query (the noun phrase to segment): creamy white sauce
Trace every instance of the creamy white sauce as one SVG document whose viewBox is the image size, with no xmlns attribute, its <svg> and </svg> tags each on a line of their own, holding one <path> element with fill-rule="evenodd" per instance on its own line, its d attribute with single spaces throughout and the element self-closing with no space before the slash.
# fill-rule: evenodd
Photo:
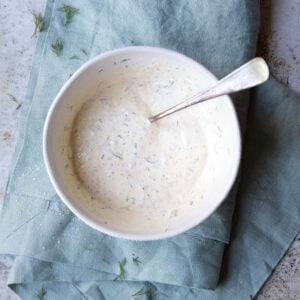
<svg viewBox="0 0 300 300">
<path fill-rule="evenodd" d="M 207 159 L 206 141 L 195 110 L 189 109 L 152 124 L 147 121 L 148 117 L 178 103 L 198 92 L 201 85 L 200 79 L 196 77 L 193 72 L 163 61 L 154 61 L 145 65 L 135 65 L 122 72 L 116 72 L 99 83 L 98 89 L 94 96 L 87 100 L 80 109 L 73 123 L 70 142 L 74 170 L 80 182 L 81 188 L 87 191 L 91 205 L 97 210 L 112 210 L 122 213 L 137 214 L 147 220 L 169 219 L 179 217 L 184 206 L 193 206 L 196 201 L 201 201 L 201 192 L 203 188 L 198 182 Z"/>
</svg>

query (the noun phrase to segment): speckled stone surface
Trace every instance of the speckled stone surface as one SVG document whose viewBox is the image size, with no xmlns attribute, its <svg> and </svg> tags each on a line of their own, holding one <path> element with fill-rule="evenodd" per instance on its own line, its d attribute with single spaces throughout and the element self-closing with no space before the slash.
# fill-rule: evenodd
<svg viewBox="0 0 300 300">
<path fill-rule="evenodd" d="M 32 59 L 36 43 L 36 38 L 31 38 L 34 28 L 31 11 L 43 12 L 45 1 L 13 0 L 0 0 L 0 175 L 0 203 L 2 203 L 4 189 L 6 184 L 13 151 L 17 132 L 17 127 L 19 112 L 16 101 L 21 102 L 24 97 L 31 67 Z M 10 300 L 20 299 L 14 293 L 7 288 L 6 283 L 9 272 L 13 259 L 8 256 L 0 256 L 0 300 Z"/>
<path fill-rule="evenodd" d="M 262 27 L 259 39 L 258 54 L 262 56 L 267 60 L 273 75 L 279 80 L 295 91 L 300 95 L 300 0 L 289 0 L 285 1 L 279 0 L 261 0 L 261 25 Z M 299 233 L 294 242 L 274 271 L 257 296 L 257 300 L 263 300 L 267 299 L 278 300 L 300 299 L 300 235 Z"/>
<path fill-rule="evenodd" d="M 7 181 L 8 173 L 17 132 L 17 125 L 19 112 L 16 101 L 20 103 L 25 95 L 36 39 L 31 37 L 34 28 L 31 11 L 42 12 L 44 8 L 45 0 L 36 1 L 24 0 L 0 0 L 0 175 L 0 203 L 1 203 L 5 186 Z M 262 29 L 259 46 L 258 53 L 266 58 L 271 68 L 271 72 L 281 81 L 300 93 L 300 0 L 262 0 Z M 257 299 L 262 300 L 268 299 L 277 300 L 300 299 L 300 233 L 284 257 L 278 265 L 272 275 L 258 294 Z M 6 287 L 6 282 L 13 259 L 8 256 L 0 256 L 0 300 L 13 300 L 20 299 Z"/>
</svg>

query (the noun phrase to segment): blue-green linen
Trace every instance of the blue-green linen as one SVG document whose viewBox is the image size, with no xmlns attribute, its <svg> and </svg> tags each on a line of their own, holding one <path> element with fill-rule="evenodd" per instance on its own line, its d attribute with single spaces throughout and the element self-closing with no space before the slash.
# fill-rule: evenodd
<svg viewBox="0 0 300 300">
<path fill-rule="evenodd" d="M 259 1 L 239 0 L 214 1 L 208 0 L 175 0 L 171 1 L 151 0 L 88 0 L 75 0 L 68 3 L 80 10 L 69 25 L 64 26 L 63 13 L 57 9 L 67 2 L 59 0 L 49 0 L 45 11 L 46 29 L 39 37 L 26 97 L 22 109 L 19 136 L 0 220 L 0 252 L 15 255 L 16 259 L 9 280 L 9 285 L 24 299 L 34 299 L 34 294 L 42 288 L 46 290 L 45 299 L 135 299 L 132 295 L 142 288 L 151 294 L 153 299 L 249 299 L 249 295 L 255 295 L 295 236 L 300 226 L 300 143 L 300 102 L 298 97 L 273 80 L 252 91 L 245 138 L 240 185 L 236 184 L 227 198 L 217 211 L 202 224 L 183 234 L 163 241 L 145 242 L 127 241 L 109 237 L 90 228 L 74 216 L 59 199 L 50 183 L 44 167 L 41 144 L 43 123 L 49 107 L 55 96 L 63 84 L 76 69 L 91 57 L 110 49 L 132 45 L 158 46 L 176 50 L 200 62 L 220 78 L 255 55 L 257 34 L 259 27 Z M 246 124 L 249 93 L 245 92 L 233 96 L 243 132 Z M 61 37 L 65 45 L 60 56 L 56 56 L 51 50 L 51 42 Z M 125 268 L 125 280 L 113 281 L 119 272 L 119 264 L 125 257 L 127 261 Z M 139 257 L 140 264 L 133 263 L 132 257 Z M 149 294 L 136 297 L 142 299 L 149 298 Z M 231 231 L 232 216 L 234 209 L 233 227 Z M 80 59 L 69 59 L 75 55 Z"/>
</svg>

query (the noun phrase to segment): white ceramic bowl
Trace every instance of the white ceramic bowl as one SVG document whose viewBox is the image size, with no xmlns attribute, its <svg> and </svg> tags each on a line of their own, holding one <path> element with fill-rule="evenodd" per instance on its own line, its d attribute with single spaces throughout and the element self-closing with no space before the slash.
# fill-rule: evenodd
<svg viewBox="0 0 300 300">
<path fill-rule="evenodd" d="M 118 66 L 113 63 L 129 57 L 128 63 L 129 67 L 131 62 L 140 63 L 159 58 L 178 64 L 191 69 L 202 79 L 203 87 L 208 86 L 217 81 L 216 77 L 200 64 L 177 52 L 159 48 L 139 46 L 117 49 L 97 56 L 86 63 L 75 72 L 62 88 L 51 105 L 45 122 L 43 140 L 43 151 L 46 167 L 51 181 L 58 195 L 75 215 L 92 227 L 104 233 L 117 237 L 135 240 L 155 240 L 170 237 L 186 231 L 195 226 L 211 215 L 226 197 L 236 177 L 239 166 L 241 150 L 241 142 L 239 126 L 235 110 L 231 100 L 228 96 L 223 96 L 199 105 L 206 105 L 211 107 L 210 119 L 205 122 L 203 130 L 207 140 L 208 148 L 208 161 L 202 175 L 206 190 L 205 196 L 193 210 L 187 210 L 186 215 L 173 222 L 168 231 L 158 226 L 146 228 L 139 226 L 139 218 L 130 217 L 130 225 L 121 215 L 108 224 L 87 205 L 83 195 L 79 194 L 76 188 L 77 179 L 68 172 L 65 168 L 68 156 L 69 131 L 64 129 L 71 126 L 74 118 L 82 105 L 94 92 L 100 78 L 105 77 L 106 71 Z"/>
</svg>

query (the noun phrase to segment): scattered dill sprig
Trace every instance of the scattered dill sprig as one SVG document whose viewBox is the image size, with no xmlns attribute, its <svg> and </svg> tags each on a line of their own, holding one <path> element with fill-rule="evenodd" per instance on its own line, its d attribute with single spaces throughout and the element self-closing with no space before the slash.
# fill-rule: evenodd
<svg viewBox="0 0 300 300">
<path fill-rule="evenodd" d="M 34 37 L 37 33 L 42 31 L 44 26 L 44 21 L 43 17 L 40 13 L 38 14 L 35 12 L 31 12 L 32 16 L 33 16 L 35 28 L 33 33 L 31 37 Z"/>
<path fill-rule="evenodd" d="M 58 57 L 63 49 L 63 43 L 60 39 L 56 39 L 56 40 L 52 42 L 51 47 L 53 52 L 54 52 Z"/>
<path fill-rule="evenodd" d="M 76 55 L 74 55 L 69 58 L 70 59 L 77 59 L 75 60 L 81 59 Z"/>
<path fill-rule="evenodd" d="M 119 280 L 124 280 L 125 278 L 125 268 L 124 268 L 126 264 L 127 261 L 125 257 L 120 263 L 119 261 L 119 274 L 115 277 L 114 281 Z"/>
<path fill-rule="evenodd" d="M 80 50 L 86 55 L 88 55 L 87 51 L 85 49 L 81 48 Z"/>
<path fill-rule="evenodd" d="M 134 294 L 132 296 L 133 298 L 137 298 L 139 296 L 145 296 L 148 298 L 146 299 L 151 299 L 152 297 L 152 295 L 151 290 L 147 290 L 143 288 L 145 287 L 142 288 Z"/>
<path fill-rule="evenodd" d="M 65 13 L 65 20 L 64 24 L 65 26 L 69 24 L 72 20 L 75 14 L 79 13 L 79 9 L 73 7 L 69 5 L 64 5 L 58 9 L 60 11 Z"/>
<path fill-rule="evenodd" d="M 15 109 L 18 110 L 22 105 L 23 104 L 19 102 L 14 95 L 10 94 L 7 94 L 13 102 L 15 102 L 17 105 Z"/>
<path fill-rule="evenodd" d="M 134 262 L 137 266 L 141 263 L 143 262 L 141 261 L 140 261 L 138 256 L 134 257 L 132 257 L 133 264 Z"/>
<path fill-rule="evenodd" d="M 148 157 L 143 158 L 145 159 L 145 161 L 151 164 L 154 164 L 158 162 L 158 160 L 152 160 Z"/>
<path fill-rule="evenodd" d="M 45 295 L 46 297 L 47 292 L 44 288 L 43 286 L 40 290 L 37 290 L 34 296 L 39 300 L 45 300 Z"/>
</svg>

